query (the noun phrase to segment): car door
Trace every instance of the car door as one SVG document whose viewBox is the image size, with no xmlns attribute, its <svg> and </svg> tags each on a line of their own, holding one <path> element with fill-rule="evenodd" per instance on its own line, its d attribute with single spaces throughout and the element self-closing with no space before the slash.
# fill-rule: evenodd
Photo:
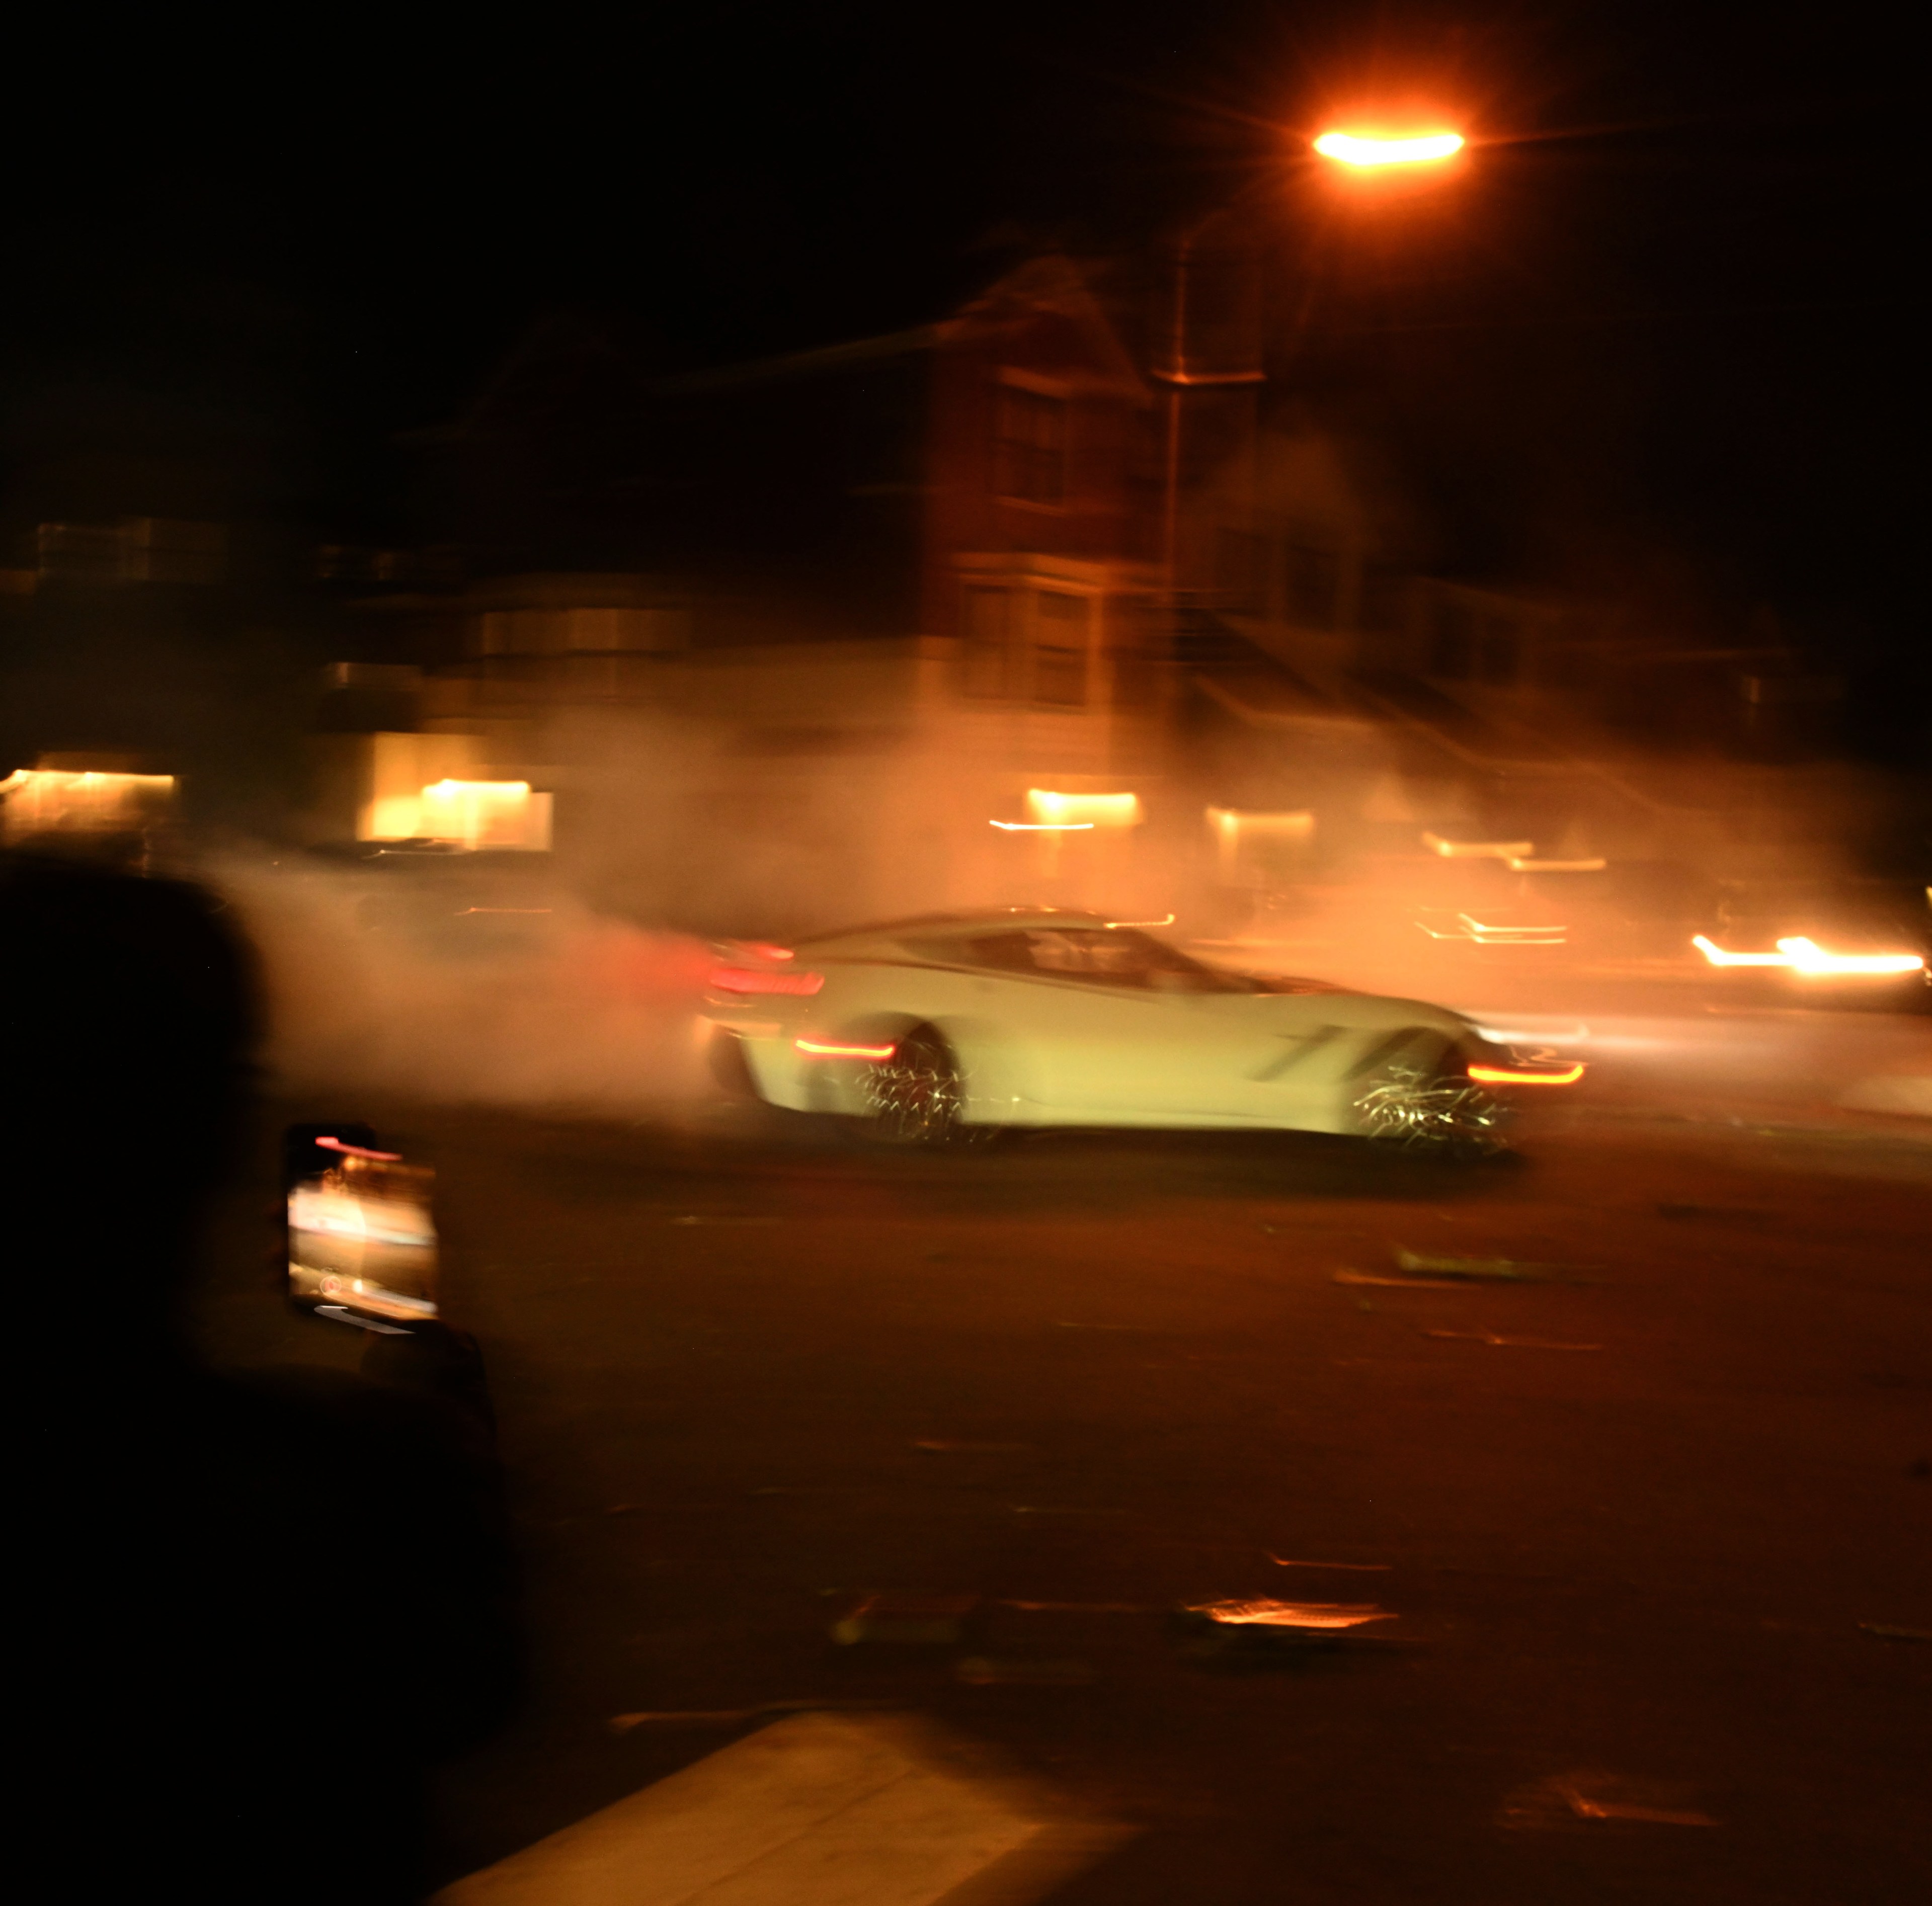
<svg viewBox="0 0 1932 1906">
<path fill-rule="evenodd" d="M 1380 1049 L 1388 1029 L 1363 1022 L 1364 1016 L 1357 1001 L 1316 994 L 1311 996 L 1272 996 L 1256 1002 L 1250 1019 L 1255 1036 L 1250 1041 L 1233 1101 L 1246 1116 L 1259 1122 L 1318 1130 L 1336 1129 L 1336 1107 L 1347 1095 L 1352 1073 Z"/>
<path fill-rule="evenodd" d="M 1172 989 L 1148 943 L 1101 928 L 1051 927 L 1006 930 L 972 939 L 963 951 L 974 967 L 1000 976 L 1000 1013 L 1011 1037 L 1025 1048 L 1029 1084 L 1040 1103 L 1056 1111 L 1106 1123 L 1222 1116 L 1240 1118 L 1239 1066 L 1256 1043 L 1252 1029 L 1214 1009 L 1229 996 Z"/>
</svg>

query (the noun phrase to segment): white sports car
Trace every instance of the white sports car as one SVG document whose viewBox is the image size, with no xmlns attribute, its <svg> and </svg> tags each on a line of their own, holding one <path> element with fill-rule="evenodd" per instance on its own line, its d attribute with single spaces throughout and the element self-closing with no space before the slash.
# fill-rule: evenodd
<svg viewBox="0 0 1932 1906">
<path fill-rule="evenodd" d="M 719 947 L 705 1010 L 728 1054 L 734 1043 L 756 1094 L 777 1107 L 861 1119 L 882 1140 L 913 1145 L 969 1140 L 1004 1128 L 1050 1126 L 1299 1129 L 1480 1153 L 1502 1148 L 1500 1092 L 1516 1085 L 1570 1083 L 1582 1068 L 1520 1059 L 1451 1010 L 1310 981 L 1244 976 L 1207 966 L 1138 928 L 1075 911 L 1018 909 L 909 919 L 812 938 L 788 948 L 736 942 Z"/>
</svg>

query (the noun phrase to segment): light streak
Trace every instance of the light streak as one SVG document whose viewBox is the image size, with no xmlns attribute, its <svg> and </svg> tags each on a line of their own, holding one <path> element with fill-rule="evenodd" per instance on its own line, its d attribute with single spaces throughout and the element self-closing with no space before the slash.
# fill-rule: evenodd
<svg viewBox="0 0 1932 1906">
<path fill-rule="evenodd" d="M 1807 937 L 1793 937 L 1778 940 L 1778 950 L 1786 955 L 1793 969 L 1807 975 L 1841 974 L 1897 974 L 1921 970 L 1924 964 L 1922 957 L 1913 954 L 1834 954 L 1826 952 Z"/>
<path fill-rule="evenodd" d="M 1480 842 L 1456 842 L 1426 831 L 1421 836 L 1424 844 L 1444 858 L 1492 858 L 1508 860 L 1527 858 L 1534 854 L 1534 842 L 1528 841 Z"/>
<path fill-rule="evenodd" d="M 1382 139 L 1331 130 L 1314 139 L 1313 149 L 1322 156 L 1350 166 L 1364 167 L 1436 162 L 1450 157 L 1463 148 L 1466 142 L 1460 133 L 1444 133 L 1398 139 Z"/>
<path fill-rule="evenodd" d="M 176 782 L 174 776 L 111 771 L 80 771 L 20 769 L 0 781 L 0 793 L 15 793 L 29 789 L 61 790 L 73 787 L 92 790 L 172 792 Z"/>
<path fill-rule="evenodd" d="M 1466 914 L 1459 914 L 1458 919 L 1467 930 L 1469 938 L 1480 945 L 1542 945 L 1564 943 L 1567 937 L 1567 928 L 1561 924 L 1520 927 L 1486 925 Z"/>
<path fill-rule="evenodd" d="M 349 1155 L 380 1161 L 400 1162 L 403 1155 L 365 1149 L 346 1143 L 334 1137 L 317 1137 L 313 1141 L 317 1147 L 330 1149 Z"/>
<path fill-rule="evenodd" d="M 1346 1629 L 1376 1621 L 1396 1619 L 1394 1615 L 1372 1605 L 1292 1603 L 1257 1597 L 1183 1605 L 1189 1612 L 1202 1614 L 1218 1624 L 1229 1626 L 1262 1626 L 1328 1630 Z"/>
<path fill-rule="evenodd" d="M 1184 387 L 1240 385 L 1264 382 L 1266 373 L 1254 370 L 1221 373 L 1198 373 L 1176 369 L 1156 369 L 1152 374 L 1163 382 Z"/>
<path fill-rule="evenodd" d="M 713 968 L 708 983 L 713 990 L 744 994 L 778 994 L 806 996 L 819 992 L 825 982 L 823 974 L 809 972 L 772 972 L 724 966 Z"/>
<path fill-rule="evenodd" d="M 1719 947 L 1701 934 L 1694 936 L 1691 943 L 1700 949 L 1710 965 L 1718 967 L 1788 967 L 1791 962 L 1783 952 L 1768 953 L 1734 953 Z"/>
<path fill-rule="evenodd" d="M 1083 823 L 1090 826 L 1124 827 L 1138 826 L 1143 817 L 1138 796 L 1131 792 L 1096 793 L 1072 793 L 1029 787 L 1025 794 L 1025 807 L 1036 823 L 1065 826 Z"/>
<path fill-rule="evenodd" d="M 1454 927 L 1440 929 L 1421 919 L 1414 923 L 1430 937 L 1436 940 L 1466 940 L 1484 946 L 1534 946 L 1565 944 L 1568 928 L 1562 924 L 1510 926 L 1484 923 L 1465 913 L 1457 914 Z"/>
<path fill-rule="evenodd" d="M 1518 856 L 1504 856 L 1505 864 L 1511 871 L 1522 873 L 1562 872 L 1588 872 L 1603 871 L 1609 864 L 1604 858 L 1588 858 L 1566 860 L 1534 859 Z"/>
<path fill-rule="evenodd" d="M 809 1056 L 848 1057 L 880 1062 L 891 1058 L 897 1049 L 896 1042 L 880 1045 L 838 1044 L 818 1041 L 801 1038 L 794 1041 L 796 1050 Z"/>
<path fill-rule="evenodd" d="M 1925 964 L 1922 956 L 1910 954 L 1840 954 L 1827 952 L 1806 936 L 1780 937 L 1774 953 L 1736 953 L 1719 947 L 1700 933 L 1691 940 L 1713 967 L 1779 968 L 1790 970 L 1805 977 L 1844 975 L 1894 975 L 1922 970 Z"/>
<path fill-rule="evenodd" d="M 1264 837 L 1304 840 L 1313 835 L 1316 817 L 1312 811 L 1274 812 L 1234 810 L 1210 806 L 1204 811 L 1208 822 L 1220 833 L 1233 835 L 1250 831 Z"/>
<path fill-rule="evenodd" d="M 98 830 L 138 826 L 155 818 L 177 790 L 174 776 L 118 771 L 21 768 L 0 781 L 0 820 L 9 838 L 47 829 Z"/>
<path fill-rule="evenodd" d="M 989 822 L 989 825 L 1001 831 L 1055 833 L 1081 831 L 1094 831 L 1095 824 L 1090 822 L 1067 823 L 1026 823 L 1005 822 L 995 820 Z"/>
<path fill-rule="evenodd" d="M 1472 1062 L 1466 1068 L 1468 1077 L 1478 1083 L 1507 1085 L 1566 1086 L 1580 1081 L 1587 1068 L 1582 1062 L 1574 1062 L 1559 1071 L 1525 1070 Z"/>
<path fill-rule="evenodd" d="M 1561 926 L 1518 928 L 1485 926 L 1458 916 L 1458 925 L 1451 929 L 1439 929 L 1421 920 L 1414 923 L 1427 937 L 1437 940 L 1466 940 L 1478 945 L 1498 946 L 1564 945 L 1567 942 L 1567 931 Z"/>
<path fill-rule="evenodd" d="M 1174 925 L 1177 916 L 1171 913 L 1157 919 L 1108 921 L 1106 924 L 1108 928 L 1164 927 Z"/>
<path fill-rule="evenodd" d="M 1264 1550 L 1264 1558 L 1276 1566 L 1287 1568 L 1305 1568 L 1356 1572 L 1384 1572 L 1390 1571 L 1394 1565 L 1384 1563 L 1362 1564 L 1282 1558 Z"/>
</svg>

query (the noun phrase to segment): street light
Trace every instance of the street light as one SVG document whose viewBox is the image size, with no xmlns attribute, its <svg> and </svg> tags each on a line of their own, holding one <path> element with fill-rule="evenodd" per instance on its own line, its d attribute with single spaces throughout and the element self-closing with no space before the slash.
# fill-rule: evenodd
<svg viewBox="0 0 1932 1906">
<path fill-rule="evenodd" d="M 1321 134 L 1312 142 L 1314 151 L 1328 159 L 1354 169 L 1431 163 L 1449 159 L 1466 146 L 1463 136 L 1451 131 L 1390 138 L 1334 130 Z"/>
<path fill-rule="evenodd" d="M 1254 334 L 1205 363 L 1189 349 L 1192 323 L 1190 282 L 1198 247 L 1210 228 L 1231 218 L 1231 208 L 1223 208 L 1197 223 L 1181 236 L 1177 250 L 1169 362 L 1154 370 L 1154 376 L 1167 387 L 1162 550 L 1169 609 L 1179 607 L 1182 416 L 1184 393 L 1193 387 L 1219 387 L 1225 394 L 1264 382 L 1258 307 L 1249 314 Z M 1462 133 L 1409 119 L 1400 131 L 1393 132 L 1384 119 L 1382 130 L 1325 130 L 1311 141 L 1314 153 L 1360 184 L 1360 190 L 1376 201 L 1402 198 L 1442 178 L 1468 142 Z M 1308 307 L 1306 303 L 1297 331 L 1306 325 Z"/>
</svg>

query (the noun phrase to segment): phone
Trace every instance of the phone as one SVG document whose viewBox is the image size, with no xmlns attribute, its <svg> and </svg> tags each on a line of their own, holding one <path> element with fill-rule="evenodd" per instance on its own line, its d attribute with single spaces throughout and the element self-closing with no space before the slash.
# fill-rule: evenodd
<svg viewBox="0 0 1932 1906">
<path fill-rule="evenodd" d="M 291 1126 L 284 1140 L 287 1297 L 298 1309 L 382 1335 L 405 1335 L 438 1322 L 437 1240 L 433 1215 L 434 1172 L 381 1147 L 366 1125 L 341 1123 Z"/>
</svg>

